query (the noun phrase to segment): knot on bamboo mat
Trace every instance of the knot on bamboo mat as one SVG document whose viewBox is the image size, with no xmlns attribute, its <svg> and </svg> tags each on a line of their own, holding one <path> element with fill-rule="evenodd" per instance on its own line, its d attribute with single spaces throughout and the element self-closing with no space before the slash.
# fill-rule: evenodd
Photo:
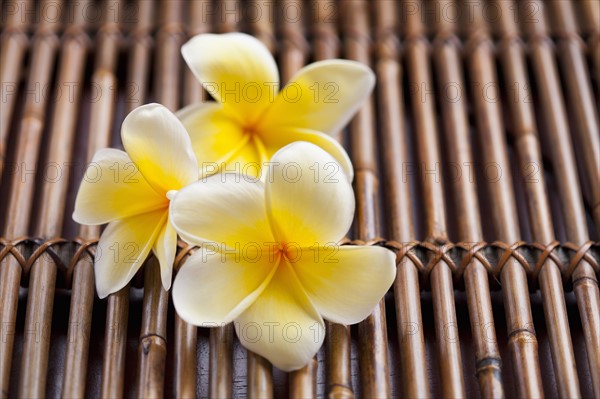
<svg viewBox="0 0 600 399">
<path fill-rule="evenodd" d="M 556 267 L 560 270 L 566 287 L 571 287 L 573 275 L 580 264 L 584 263 L 593 269 L 596 274 L 600 274 L 600 244 L 589 241 L 582 244 L 552 242 L 548 244 L 517 242 L 511 244 L 499 241 L 491 242 L 464 242 L 437 244 L 430 242 L 418 242 L 414 241 L 401 243 L 380 238 L 376 238 L 368 241 L 356 240 L 344 240 L 340 245 L 375 245 L 391 249 L 396 255 L 396 262 L 399 267 L 415 267 L 419 273 L 422 287 L 426 289 L 429 285 L 429 275 L 437 265 L 445 264 L 452 272 L 458 289 L 462 283 L 464 274 L 470 265 L 480 265 L 500 286 L 501 282 L 500 276 L 504 267 L 512 261 L 524 269 L 529 277 L 531 290 L 537 289 L 537 278 L 544 267 Z M 14 262 L 21 268 L 22 278 L 27 279 L 30 271 L 34 264 L 43 257 L 62 274 L 66 288 L 71 287 L 74 270 L 85 259 L 89 265 L 95 257 L 97 241 L 80 238 L 69 240 L 62 238 L 45 239 L 34 237 L 21 237 L 11 240 L 0 238 L 0 267 L 11 267 L 8 263 Z M 190 254 L 197 248 L 179 240 L 174 269 L 176 273 Z"/>
<path fill-rule="evenodd" d="M 519 241 L 511 244 L 499 241 L 491 242 L 467 242 L 447 243 L 438 245 L 430 242 L 409 242 L 401 243 L 380 238 L 376 238 L 368 241 L 356 240 L 345 240 L 341 245 L 377 245 L 390 249 L 396 253 L 396 262 L 399 267 L 415 267 L 419 273 L 422 287 L 429 288 L 429 277 L 434 268 L 441 264 L 447 265 L 452 272 L 455 284 L 462 284 L 464 274 L 467 268 L 473 265 L 481 265 L 500 287 L 501 283 L 501 274 L 504 267 L 511 262 L 515 262 L 526 271 L 530 281 L 530 289 L 535 290 L 538 286 L 538 277 L 543 267 L 555 265 L 560 270 L 566 287 L 570 287 L 573 274 L 581 262 L 585 262 L 593 268 L 596 274 L 600 274 L 600 244 L 589 241 L 579 245 L 567 242 L 563 244 L 557 241 L 546 244 Z"/>
<path fill-rule="evenodd" d="M 40 259 L 44 258 L 48 261 L 62 273 L 65 279 L 65 284 L 67 288 L 71 287 L 72 278 L 73 272 L 76 266 L 83 257 L 89 255 L 90 262 L 94 259 L 97 240 L 88 240 L 77 238 L 73 240 L 69 240 L 62 238 L 45 239 L 37 237 L 20 237 L 13 240 L 8 240 L 4 238 L 0 238 L 0 260 L 2 267 L 8 267 L 7 263 L 12 259 L 16 262 L 21 269 L 21 274 L 22 278 L 27 279 L 34 264 Z"/>
</svg>

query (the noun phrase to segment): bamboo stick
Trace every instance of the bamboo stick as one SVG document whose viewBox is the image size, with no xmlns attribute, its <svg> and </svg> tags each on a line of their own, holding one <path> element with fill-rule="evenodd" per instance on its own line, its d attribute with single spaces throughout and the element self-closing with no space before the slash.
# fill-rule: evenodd
<svg viewBox="0 0 600 399">
<path fill-rule="evenodd" d="M 19 126 L 14 163 L 18 166 L 10 184 L 10 193 L 6 223 L 3 236 L 12 239 L 28 235 L 35 188 L 35 177 L 27 174 L 29 170 L 35 172 L 45 121 L 48 96 L 41 96 L 40 87 L 45 87 L 51 83 L 52 71 L 46 66 L 54 63 L 58 41 L 56 31 L 59 27 L 59 21 L 42 19 L 36 29 L 32 41 L 32 52 L 31 67 L 27 81 L 27 90 L 33 93 L 26 98 L 23 115 Z M 2 326 L 14 326 L 16 322 L 19 286 L 23 267 L 12 257 L 7 257 L 0 262 L 0 305 Z M 14 334 L 3 334 L 0 344 L 0 391 L 3 397 L 8 397 L 14 338 Z M 46 0 L 45 4 L 52 0 Z M 3 45 L 3 49 L 9 48 Z"/>
<path fill-rule="evenodd" d="M 222 33 L 233 32 L 238 30 L 238 26 L 242 19 L 241 4 L 239 0 L 222 0 L 217 2 L 216 3 L 216 13 L 217 18 L 216 25 L 216 33 Z M 273 3 L 268 6 L 273 7 Z"/>
<path fill-rule="evenodd" d="M 325 343 L 327 351 L 327 369 L 326 373 L 327 384 L 325 392 L 328 397 L 339 398 L 354 398 L 351 377 L 351 334 L 350 327 L 326 321 L 326 332 Z M 312 29 L 314 57 L 316 61 L 330 59 L 339 57 L 340 43 L 336 26 L 339 12 L 335 1 L 327 0 L 314 0 L 311 5 L 315 11 L 315 17 Z M 343 136 L 337 133 L 336 138 L 343 144 Z"/>
<path fill-rule="evenodd" d="M 516 88 L 523 90 L 529 86 L 526 70 L 525 54 L 521 42 L 513 39 L 519 34 L 515 20 L 509 17 L 511 2 L 497 1 L 496 4 L 503 14 L 499 20 L 502 39 L 500 49 L 500 53 L 505 79 L 506 91 L 517 96 L 508 102 L 511 120 L 511 132 L 514 137 L 521 175 L 520 179 L 524 185 L 533 241 L 547 245 L 555 240 L 549 203 L 546 195 L 544 174 L 539 171 L 543 170 L 543 166 L 534 113 L 530 102 L 524 101 L 527 92 L 514 92 Z M 581 397 L 575 361 L 569 328 L 569 324 L 559 266 L 549 259 L 544 264 L 539 272 L 539 282 L 542 295 L 555 375 L 560 397 Z M 532 166 L 537 172 L 532 177 L 530 173 Z"/>
<path fill-rule="evenodd" d="M 68 336 L 70 337 L 66 349 L 62 396 L 70 398 L 84 397 L 87 368 L 90 332 L 94 298 L 95 294 L 93 259 L 87 256 L 75 265 L 73 276 Z M 111 138 L 114 109 L 114 97 L 111 92 L 117 88 L 117 79 L 115 74 L 120 34 L 118 21 L 113 18 L 115 14 L 109 13 L 107 9 L 108 4 L 104 4 L 105 20 L 96 37 L 97 47 L 94 73 L 91 80 L 99 91 L 100 95 L 97 102 L 92 103 L 89 134 L 87 159 L 89 163 L 98 149 L 109 147 Z M 100 232 L 99 226 L 80 226 L 79 235 L 84 239 L 98 239 Z M 119 2 L 114 2 L 110 5 L 119 9 L 124 5 Z"/>
<path fill-rule="evenodd" d="M 247 354 L 247 398 L 254 398 L 269 399 L 273 398 L 272 365 L 267 360 L 260 356 L 248 351 Z"/>
<path fill-rule="evenodd" d="M 137 398 L 164 398 L 164 384 L 167 350 L 166 331 L 167 327 L 168 293 L 162 286 L 159 263 L 155 257 L 150 257 L 146 263 L 144 277 L 144 295 L 142 313 L 142 325 L 138 350 Z"/>
<path fill-rule="evenodd" d="M 600 183 L 600 134 L 598 116 L 598 108 L 592 92 L 586 60 L 583 53 L 581 39 L 578 34 L 575 19 L 571 2 L 561 1 L 552 1 L 548 3 L 552 22 L 556 29 L 558 36 L 557 44 L 558 56 L 566 84 L 565 85 L 569 111 L 572 116 L 573 129 L 572 133 L 575 150 L 580 154 L 581 172 L 580 178 L 582 182 L 584 197 L 592 209 L 597 231 L 600 232 Z"/>
<path fill-rule="evenodd" d="M 467 54 L 470 76 L 469 84 L 472 90 L 479 145 L 486 171 L 489 164 L 496 169 L 497 175 L 484 179 L 491 203 L 494 238 L 511 244 L 519 240 L 519 227 L 513 190 L 511 171 L 506 148 L 503 123 L 498 101 L 490 100 L 491 95 L 486 88 L 498 88 L 492 44 L 483 20 L 482 3 L 474 4 L 475 23 L 470 24 Z M 513 367 L 513 371 L 518 397 L 543 397 L 541 374 L 539 366 L 537 341 L 531 311 L 526 273 L 522 266 L 512 257 L 504 266 L 500 274 L 508 329 L 509 345 Z"/>
<path fill-rule="evenodd" d="M 376 70 L 379 87 L 378 97 L 380 106 L 382 141 L 387 144 L 383 147 L 382 155 L 384 175 L 387 183 L 385 191 L 389 224 L 388 229 L 392 240 L 405 243 L 415 241 L 411 208 L 410 186 L 408 180 L 404 178 L 403 168 L 409 161 L 406 144 L 408 135 L 404 127 L 404 102 L 402 88 L 402 71 L 399 59 L 399 44 L 397 34 L 397 7 L 395 1 L 378 1 L 376 5 L 376 24 L 378 28 L 376 35 L 376 49 L 377 59 Z M 398 335 L 401 357 L 401 368 L 404 396 L 414 398 L 426 398 L 430 395 L 427 371 L 420 301 L 418 270 L 411 260 L 405 258 L 398 266 L 394 290 Z"/>
<path fill-rule="evenodd" d="M 456 165 L 461 176 L 450 180 L 455 207 L 455 222 L 458 226 L 458 240 L 474 244 L 483 240 L 475 181 L 469 178 L 464 169 L 474 165 L 470 140 L 466 97 L 462 94 L 467 91 L 464 82 L 459 43 L 452 20 L 443 17 L 437 19 L 437 31 L 433 46 L 435 69 L 438 80 L 437 96 L 441 105 L 447 159 L 450 164 Z M 476 369 L 481 395 L 486 398 L 504 398 L 504 389 L 502 385 L 502 362 L 496 336 L 487 271 L 480 261 L 474 258 L 463 272 L 473 340 L 475 345 Z M 456 6 L 455 1 L 438 1 L 436 5 L 439 10 Z M 452 87 L 456 90 L 453 94 Z"/>
<path fill-rule="evenodd" d="M 82 9 L 88 4 L 85 1 L 73 4 L 73 23 L 68 26 L 64 36 L 59 73 L 56 89 L 64 92 L 71 84 L 70 95 L 61 95 L 56 103 L 50 134 L 51 139 L 46 161 L 48 165 L 58 165 L 61 175 L 57 180 L 46 179 L 42 184 L 41 207 L 35 229 L 35 235 L 48 239 L 56 238 L 61 236 L 65 200 L 67 193 L 70 170 L 68 166 L 71 156 L 75 134 L 77 109 L 80 99 L 87 48 L 89 39 L 85 32 L 86 21 Z M 36 334 L 26 334 L 24 338 L 19 385 L 19 397 L 38 397 L 45 396 L 47 369 L 50 340 L 46 337 L 39 337 L 38 332 L 50 331 L 52 323 L 52 316 L 57 268 L 50 256 L 44 255 L 32 265 L 27 302 L 25 330 Z"/>
<path fill-rule="evenodd" d="M 106 321 L 105 325 L 104 346 L 102 369 L 100 397 L 104 398 L 122 398 L 124 394 L 125 366 L 129 305 L 129 284 L 124 288 L 108 297 Z"/>
<path fill-rule="evenodd" d="M 10 123 L 12 119 L 14 107 L 17 98 L 21 79 L 23 58 L 30 42 L 26 31 L 29 25 L 27 19 L 28 11 L 34 9 L 35 5 L 29 0 L 12 1 L 7 7 L 6 12 L 8 16 L 2 18 L 7 20 L 2 32 L 0 40 L 1 45 L 0 56 L 0 81 L 2 85 L 3 98 L 2 99 L 2 118 L 0 118 L 0 184 L 2 179 L 5 162 L 6 148 Z M 39 11 L 36 15 L 40 15 Z"/>
<path fill-rule="evenodd" d="M 596 83 L 596 102 L 600 104 L 600 11 L 596 0 L 583 0 L 581 3 L 582 8 L 581 15 L 589 31 L 589 36 L 587 42 L 594 73 L 593 78 Z M 593 211 L 594 220 L 600 220 L 600 206 L 597 206 Z"/>
<path fill-rule="evenodd" d="M 144 304 L 138 352 L 138 369 L 137 394 L 139 398 L 164 397 L 165 360 L 166 362 L 167 340 L 166 331 L 169 294 L 162 286 L 160 279 L 160 267 L 156 258 L 151 258 L 145 269 Z M 183 43 L 184 36 L 182 22 L 183 1 L 172 1 L 160 3 L 160 25 L 156 35 L 156 47 L 155 60 L 156 64 L 154 93 L 159 102 L 172 111 L 178 110 L 179 105 L 180 71 L 181 65 L 180 48 Z M 184 325 L 179 322 L 179 334 L 181 338 L 184 333 Z M 189 357 L 185 362 L 190 362 Z"/>
<path fill-rule="evenodd" d="M 448 243 L 446 228 L 444 197 L 439 167 L 441 161 L 437 134 L 433 96 L 427 96 L 427 90 L 433 90 L 433 83 L 429 66 L 428 45 L 424 36 L 424 27 L 422 23 L 423 13 L 413 13 L 407 21 L 405 44 L 408 74 L 410 87 L 419 88 L 411 101 L 418 157 L 422 170 L 419 176 L 425 213 L 426 241 L 441 245 Z M 443 260 L 434 265 L 430 275 L 435 318 L 436 342 L 440 364 L 440 373 L 442 380 L 442 392 L 445 397 L 465 397 L 465 391 L 462 373 L 462 364 L 454 298 L 451 268 Z"/>
<path fill-rule="evenodd" d="M 273 3 L 271 3 L 259 0 L 250 0 L 248 3 L 248 9 L 256 10 L 256 16 L 250 22 L 250 33 L 262 42 L 269 50 L 273 54 L 276 52 L 277 42 L 275 37 L 273 24 L 274 16 L 274 10 Z"/>
<path fill-rule="evenodd" d="M 539 99 L 544 117 L 544 132 L 549 144 L 550 157 L 557 182 L 567 240 L 578 245 L 585 243 L 589 239 L 584 208 L 577 173 L 577 167 L 569 129 L 563 95 L 551 45 L 548 39 L 547 22 L 542 13 L 538 23 L 524 23 L 524 32 L 526 33 L 531 54 L 534 76 L 539 93 Z M 594 394 L 600 397 L 600 296 L 597 277 L 590 264 L 583 259 L 571 275 L 582 322 Z M 534 3 L 538 9 L 543 10 L 542 2 Z"/>
<path fill-rule="evenodd" d="M 187 34 L 189 39 L 197 35 L 210 32 L 212 27 L 212 20 L 207 12 L 210 8 L 212 4 L 209 0 L 192 1 L 189 5 L 189 18 L 187 26 Z M 187 105 L 204 101 L 207 99 L 207 94 L 203 89 L 200 82 L 193 74 L 192 70 L 184 65 L 185 72 L 184 77 L 184 104 Z"/>
<path fill-rule="evenodd" d="M 358 239 L 367 241 L 380 235 L 380 227 L 378 217 L 378 175 L 376 162 L 375 117 L 373 100 L 371 98 L 357 114 L 350 125 L 351 154 L 355 170 L 355 188 L 357 203 L 357 213 L 356 222 Z M 369 317 L 359 324 L 359 344 L 362 393 L 365 397 L 389 397 L 391 393 L 385 309 L 385 303 L 383 298 Z M 344 9 L 342 22 L 344 41 L 344 53 L 347 58 L 370 65 L 370 52 L 369 11 L 367 2 L 347 0 L 341 3 L 340 7 Z"/>
<path fill-rule="evenodd" d="M 129 284 L 122 289 L 108 297 L 105 331 L 101 383 L 101 397 L 120 398 L 124 395 L 125 366 L 129 304 Z M 129 39 L 132 43 L 131 56 L 128 61 L 127 81 L 124 86 L 127 94 L 126 103 L 128 112 L 145 103 L 147 95 L 147 85 L 149 69 L 149 61 L 151 43 L 150 32 L 152 25 L 154 2 L 145 0 L 140 0 L 136 4 L 137 13 L 137 20 L 133 29 L 129 34 Z"/>
</svg>

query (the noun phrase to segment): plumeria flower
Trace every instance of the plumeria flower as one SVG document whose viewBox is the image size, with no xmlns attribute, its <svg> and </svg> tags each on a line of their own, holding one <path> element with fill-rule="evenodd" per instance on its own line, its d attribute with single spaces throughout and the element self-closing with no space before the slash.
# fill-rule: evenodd
<svg viewBox="0 0 600 399">
<path fill-rule="evenodd" d="M 177 274 L 173 287 L 173 301 L 178 314 L 189 323 L 207 327 L 233 322 L 240 341 L 248 349 L 266 358 L 279 368 L 288 371 L 303 367 L 317 352 L 324 339 L 324 318 L 337 323 L 354 324 L 368 316 L 390 287 L 395 277 L 395 255 L 382 247 L 341 246 L 337 244 L 351 226 L 355 206 L 352 188 L 347 176 L 331 155 L 315 145 L 304 142 L 296 142 L 281 149 L 272 158 L 265 181 L 229 173 L 207 177 L 179 191 L 171 202 L 170 215 L 174 227 L 184 240 L 200 247 L 187 261 Z"/>
<path fill-rule="evenodd" d="M 202 34 L 194 37 L 181 48 L 183 58 L 204 87 L 216 101 L 194 104 L 177 113 L 191 136 L 193 148 L 205 174 L 235 167 L 242 173 L 261 177 L 261 167 L 282 147 L 297 140 L 314 143 L 332 155 L 340 163 L 352 181 L 353 173 L 352 165 L 345 151 L 330 135 L 342 129 L 368 97 L 374 87 L 375 77 L 372 71 L 361 63 L 344 60 L 329 60 L 313 63 L 300 70 L 281 91 L 277 64 L 268 50 L 257 38 L 242 33 Z"/>
<path fill-rule="evenodd" d="M 115 149 L 103 149 L 98 151 L 89 165 L 77 195 L 73 217 L 76 222 L 88 225 L 108 224 L 99 241 L 95 262 L 95 278 L 98 295 L 102 298 L 121 289 L 130 281 L 141 266 L 151 249 L 160 263 L 162 285 L 166 289 L 170 288 L 178 235 L 169 222 L 169 198 L 178 190 L 189 184 L 198 180 L 199 173 L 196 158 L 191 148 L 190 138 L 181 122 L 166 107 L 156 104 L 148 104 L 135 109 L 125 119 L 122 125 L 121 136 L 126 152 Z"/>
</svg>

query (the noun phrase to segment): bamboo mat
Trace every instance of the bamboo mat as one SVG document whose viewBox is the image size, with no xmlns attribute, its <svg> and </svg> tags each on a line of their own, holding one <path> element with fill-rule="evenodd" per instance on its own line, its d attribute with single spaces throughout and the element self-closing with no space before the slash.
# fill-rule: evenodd
<svg viewBox="0 0 600 399">
<path fill-rule="evenodd" d="M 565 1 L 325 1 L 76 1 L 46 0 L 39 2 L 6 0 L 2 5 L 1 66 L 0 297 L 2 327 L 0 343 L 0 383 L 2 397 L 324 397 L 600 397 L 600 296 L 598 286 L 600 250 L 600 141 L 598 113 L 600 98 L 600 4 L 597 0 Z M 120 147 L 119 127 L 128 111 L 154 100 L 174 110 L 207 97 L 180 57 L 180 45 L 198 33 L 242 31 L 255 35 L 275 54 L 284 82 L 309 61 L 347 57 L 367 64 L 377 73 L 377 86 L 371 98 L 339 137 L 354 161 L 357 212 L 349 243 L 385 246 L 397 252 L 398 272 L 396 283 L 371 316 L 357 326 L 327 325 L 327 341 L 312 363 L 287 375 L 241 347 L 230 326 L 207 330 L 188 325 L 176 316 L 168 293 L 162 289 L 156 260 L 150 258 L 130 286 L 102 301 L 95 296 L 92 257 L 99 228 L 76 225 L 71 219 L 76 190 L 94 150 L 107 146 Z M 187 251 L 182 243 L 176 266 L 186 261 Z"/>
</svg>

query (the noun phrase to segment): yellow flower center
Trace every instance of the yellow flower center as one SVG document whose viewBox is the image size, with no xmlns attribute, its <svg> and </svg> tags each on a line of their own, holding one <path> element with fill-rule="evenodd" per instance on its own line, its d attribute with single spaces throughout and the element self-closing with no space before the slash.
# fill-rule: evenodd
<svg viewBox="0 0 600 399">
<path fill-rule="evenodd" d="M 298 248 L 292 245 L 289 245 L 285 242 L 280 242 L 278 246 L 275 248 L 274 252 L 276 256 L 280 255 L 282 260 L 284 259 L 288 261 L 288 262 L 292 262 L 297 259 L 298 252 L 297 254 Z"/>
<path fill-rule="evenodd" d="M 245 143 L 252 143 L 256 149 L 259 155 L 261 164 L 262 163 L 268 162 L 269 158 L 267 151 L 260 133 L 261 131 L 257 123 L 253 123 L 255 124 L 245 126 L 243 129 L 243 132 L 245 136 L 242 142 Z"/>
<path fill-rule="evenodd" d="M 257 131 L 255 126 L 248 126 L 243 129 L 244 134 L 249 135 L 251 139 L 256 135 L 258 134 L 258 131 Z"/>
</svg>

